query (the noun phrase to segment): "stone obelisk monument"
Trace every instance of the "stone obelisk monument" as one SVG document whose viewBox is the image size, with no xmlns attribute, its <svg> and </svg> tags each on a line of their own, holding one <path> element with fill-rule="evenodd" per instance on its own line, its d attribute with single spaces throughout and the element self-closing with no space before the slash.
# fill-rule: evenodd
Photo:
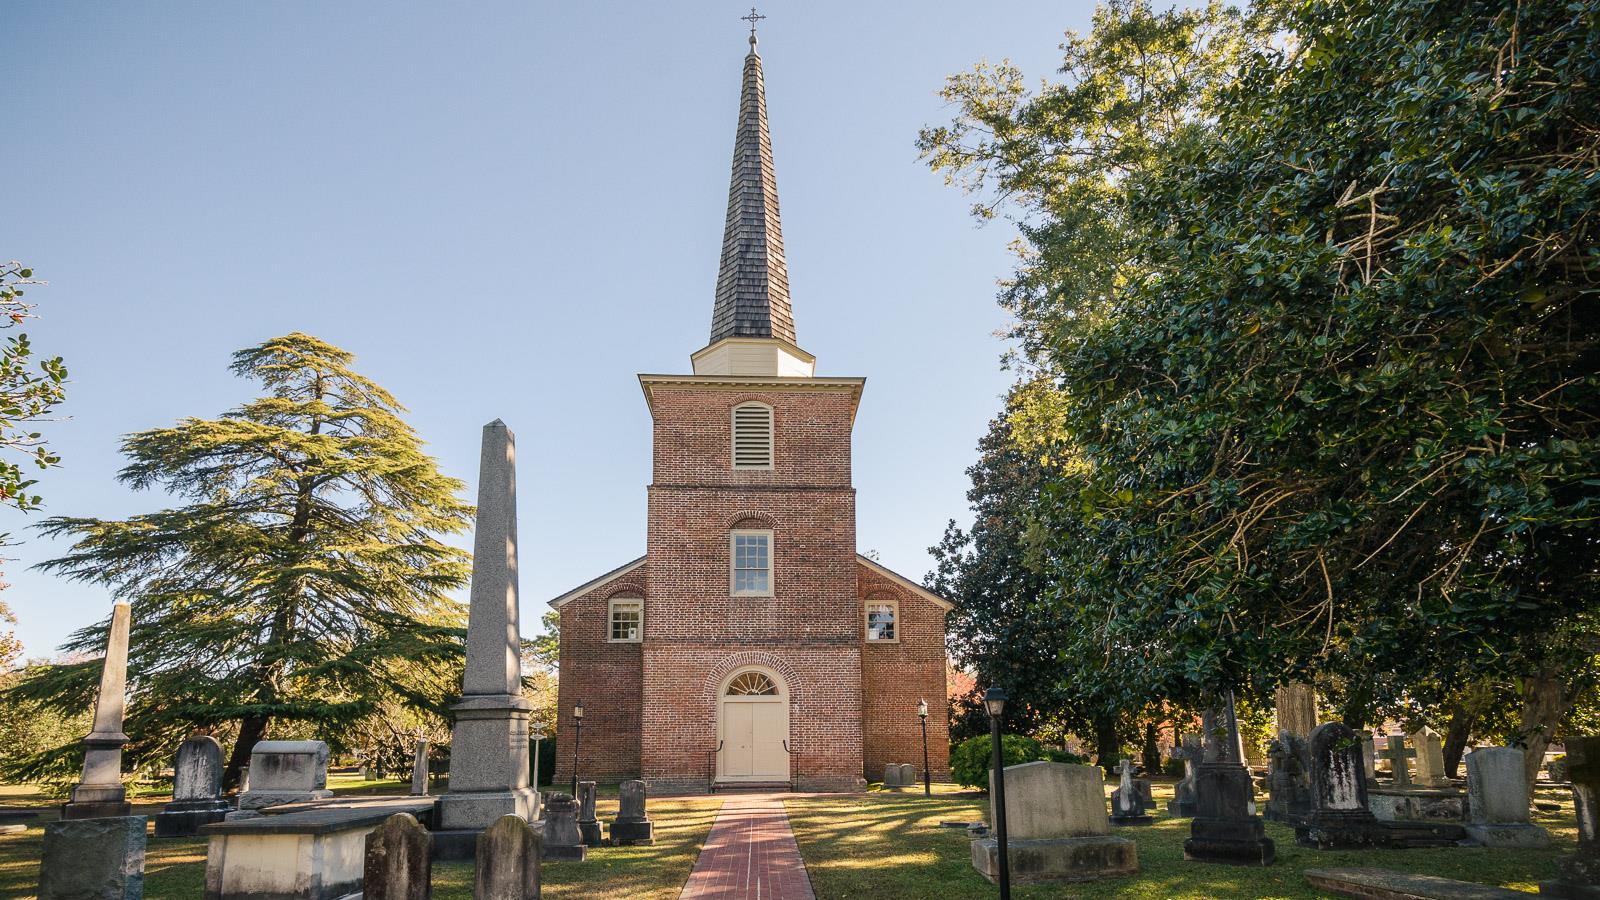
<svg viewBox="0 0 1600 900">
<path fill-rule="evenodd" d="M 437 800 L 436 855 L 445 858 L 472 858 L 477 835 L 504 815 L 515 814 L 531 821 L 538 816 L 538 795 L 529 785 L 528 746 L 530 703 L 522 697 L 517 556 L 514 436 L 499 419 L 484 426 L 462 701 L 456 704 L 448 792 Z"/>
<path fill-rule="evenodd" d="M 128 601 L 119 600 L 115 603 L 95 708 L 92 732 L 84 739 L 85 753 L 81 782 L 72 788 L 69 802 L 62 807 L 62 818 L 67 820 L 121 816 L 128 816 L 131 810 L 121 778 L 122 746 L 129 740 L 123 732 L 127 663 L 131 610 Z"/>
</svg>

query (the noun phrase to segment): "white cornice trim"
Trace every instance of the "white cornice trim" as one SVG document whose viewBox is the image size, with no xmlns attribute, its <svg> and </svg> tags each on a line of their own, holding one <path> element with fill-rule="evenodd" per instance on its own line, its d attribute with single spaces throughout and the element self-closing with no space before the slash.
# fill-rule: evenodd
<svg viewBox="0 0 1600 900">
<path fill-rule="evenodd" d="M 606 573 L 567 592 L 549 601 L 549 605 L 558 609 L 574 598 L 598 588 L 635 570 L 644 564 L 647 560 L 647 556 L 642 556 Z"/>
<path fill-rule="evenodd" d="M 947 611 L 953 610 L 954 606 L 952 602 L 913 581 L 905 576 L 891 570 L 863 555 L 858 553 L 857 558 L 859 564 L 878 574 L 898 583 L 920 597 L 938 605 Z"/>
</svg>

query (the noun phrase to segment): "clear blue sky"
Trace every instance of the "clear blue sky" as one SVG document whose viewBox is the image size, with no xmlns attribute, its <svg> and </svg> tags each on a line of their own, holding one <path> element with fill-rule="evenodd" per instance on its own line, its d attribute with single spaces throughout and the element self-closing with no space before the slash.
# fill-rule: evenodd
<svg viewBox="0 0 1600 900">
<path fill-rule="evenodd" d="M 57 3 L 9 3 L 0 162 L 6 181 L 0 259 L 22 259 L 51 283 L 30 292 L 44 318 L 28 328 L 41 350 L 65 355 L 72 377 L 65 419 L 46 427 L 64 463 L 41 480 L 47 513 L 116 518 L 169 505 L 164 495 L 133 493 L 116 482 L 119 436 L 192 416 L 214 416 L 252 396 L 252 386 L 225 372 L 231 351 L 298 329 L 357 353 L 359 369 L 397 394 L 445 470 L 474 484 L 480 425 L 500 416 L 518 433 L 524 633 L 533 633 L 548 599 L 644 551 L 650 428 L 636 373 L 683 373 L 708 336 L 746 34 L 741 3 Z M 917 127 L 949 118 L 936 92 L 947 74 L 1007 56 L 1036 78 L 1054 72 L 1063 29 L 1087 27 L 1089 3 L 967 3 L 768 3 L 761 44 L 799 343 L 818 357 L 818 375 L 868 377 L 854 439 L 859 548 L 919 580 L 948 518 L 967 521 L 965 469 L 1010 377 L 998 369 L 1004 313 L 994 304 L 995 281 L 1009 271 L 1009 225 L 974 226 L 966 199 L 915 159 Z M 39 656 L 110 608 L 107 594 L 28 570 L 61 550 L 27 530 L 41 516 L 4 512 L 0 524 L 18 540 L 4 578 L 28 653 Z"/>
</svg>

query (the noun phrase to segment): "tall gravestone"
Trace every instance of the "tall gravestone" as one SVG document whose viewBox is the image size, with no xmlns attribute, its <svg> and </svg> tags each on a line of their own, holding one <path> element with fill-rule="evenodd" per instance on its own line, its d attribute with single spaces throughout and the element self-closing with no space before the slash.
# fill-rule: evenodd
<svg viewBox="0 0 1600 900">
<path fill-rule="evenodd" d="M 147 818 L 143 816 L 117 816 L 58 821 L 45 825 L 37 900 L 142 900 Z"/>
<path fill-rule="evenodd" d="M 1549 845 L 1549 835 L 1544 829 L 1531 824 L 1529 814 L 1529 796 L 1521 749 L 1507 747 L 1491 747 L 1476 750 L 1466 756 L 1468 788 L 1468 815 L 1467 834 L 1477 842 L 1488 847 L 1537 848 Z"/>
<path fill-rule="evenodd" d="M 221 745 L 211 736 L 197 735 L 186 740 L 179 748 L 175 759 L 173 798 L 156 817 L 155 834 L 158 838 L 195 836 L 202 825 L 222 821 L 232 807 L 222 797 L 221 787 L 223 770 Z"/>
<path fill-rule="evenodd" d="M 419 737 L 415 742 L 412 775 L 411 795 L 416 796 L 425 796 L 429 794 L 428 767 L 429 742 Z"/>
<path fill-rule="evenodd" d="M 1185 859 L 1193 861 L 1248 865 L 1269 865 L 1275 860 L 1275 843 L 1266 836 L 1263 820 L 1251 811 L 1253 786 L 1249 770 L 1245 767 L 1231 692 L 1208 717 L 1212 726 L 1206 732 L 1205 760 L 1199 765 L 1196 782 L 1197 810 L 1191 825 L 1191 834 L 1184 844 Z"/>
<path fill-rule="evenodd" d="M 1312 811 L 1296 828 L 1297 843 L 1319 849 L 1348 849 L 1372 846 L 1382 841 L 1382 828 L 1369 808 L 1362 745 L 1362 736 L 1341 723 L 1331 722 L 1317 727 L 1312 735 L 1309 750 L 1312 797 Z"/>
<path fill-rule="evenodd" d="M 592 781 L 579 782 L 578 809 L 576 823 L 579 831 L 581 843 L 588 847 L 596 847 L 602 845 L 602 829 L 596 815 L 597 785 Z"/>
<path fill-rule="evenodd" d="M 399 813 L 386 820 L 366 837 L 361 900 L 431 900 L 432 837 L 411 814 Z"/>
<path fill-rule="evenodd" d="M 1410 738 L 1416 752 L 1416 770 L 1413 782 L 1420 787 L 1429 788 L 1447 787 L 1450 783 L 1445 771 L 1441 739 L 1438 733 L 1425 726 L 1418 731 L 1411 734 Z"/>
<path fill-rule="evenodd" d="M 1185 772 L 1183 778 L 1174 786 L 1174 799 L 1168 802 L 1168 814 L 1174 817 L 1192 817 L 1198 808 L 1194 788 L 1198 764 L 1203 755 L 1200 737 L 1196 735 L 1184 735 L 1181 746 L 1173 748 L 1171 757 L 1182 761 Z"/>
<path fill-rule="evenodd" d="M 514 436 L 498 418 L 483 429 L 463 696 L 453 709 L 455 715 L 448 792 L 437 800 L 438 828 L 456 835 L 437 834 L 436 850 L 445 858 L 464 858 L 473 851 L 475 835 L 508 814 L 532 821 L 538 814 L 538 795 L 529 785 L 528 735 L 531 704 L 521 696 L 522 682 L 520 647 Z"/>
<path fill-rule="evenodd" d="M 629 780 L 619 784 L 619 814 L 610 827 L 610 839 L 613 844 L 619 846 L 646 845 L 653 844 L 653 824 L 647 815 L 646 807 L 647 795 L 645 782 L 638 780 Z"/>
<path fill-rule="evenodd" d="M 545 856 L 540 831 L 518 816 L 508 815 L 495 822 L 478 836 L 476 842 L 476 861 L 473 896 L 474 900 L 539 900 L 541 888 L 540 860 Z"/>
<path fill-rule="evenodd" d="M 1600 736 L 1568 737 L 1565 741 L 1567 770 L 1575 803 L 1578 832 L 1576 852 L 1559 863 L 1559 878 L 1540 883 L 1540 895 L 1571 900 L 1593 900 L 1600 897 Z"/>
<path fill-rule="evenodd" d="M 1006 783 L 1006 821 L 1009 871 L 1012 882 L 1075 881 L 1138 873 L 1137 846 L 1131 839 L 1113 836 L 1105 807 L 1104 777 L 1099 767 L 1039 761 L 1005 768 L 1003 775 Z M 971 845 L 973 867 L 991 881 L 998 881 L 999 851 L 996 836 L 975 839 Z M 989 823 L 993 826 L 997 821 L 991 775 Z"/>
<path fill-rule="evenodd" d="M 104 817 L 127 817 L 131 810 L 121 778 L 121 748 L 129 740 L 122 730 L 126 697 L 126 677 L 131 608 L 128 602 L 119 600 L 114 605 L 108 640 L 95 707 L 92 732 L 84 738 L 85 753 L 81 782 L 72 788 L 69 801 L 62 808 L 61 818 L 69 820 Z"/>
<path fill-rule="evenodd" d="M 1285 730 L 1269 746 L 1271 767 L 1268 777 L 1269 799 L 1266 806 L 1265 819 L 1292 825 L 1308 815 L 1312 808 L 1312 795 L 1310 779 L 1310 765 L 1306 742 L 1297 735 Z"/>
</svg>

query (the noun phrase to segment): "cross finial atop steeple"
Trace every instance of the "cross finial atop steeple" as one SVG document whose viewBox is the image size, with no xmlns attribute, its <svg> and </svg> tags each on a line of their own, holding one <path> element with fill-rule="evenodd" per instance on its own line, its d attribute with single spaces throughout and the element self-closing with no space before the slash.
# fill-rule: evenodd
<svg viewBox="0 0 1600 900">
<path fill-rule="evenodd" d="M 749 41 L 753 51 L 758 42 L 756 31 L 757 24 L 760 20 L 764 20 L 766 16 L 759 14 L 754 6 L 752 7 L 749 15 L 740 18 L 750 23 L 750 32 Z"/>
</svg>

